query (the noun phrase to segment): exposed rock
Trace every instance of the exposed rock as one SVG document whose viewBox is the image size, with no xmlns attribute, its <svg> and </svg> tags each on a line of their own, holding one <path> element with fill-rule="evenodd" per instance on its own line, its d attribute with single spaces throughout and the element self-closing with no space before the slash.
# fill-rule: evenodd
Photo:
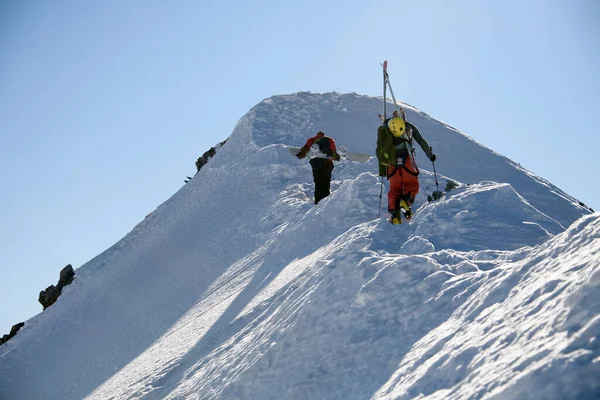
<svg viewBox="0 0 600 400">
<path fill-rule="evenodd" d="M 458 187 L 459 187 L 459 184 L 452 180 L 448 179 L 446 184 L 445 191 L 449 191 Z"/>
<path fill-rule="evenodd" d="M 74 272 L 73 267 L 69 264 L 62 269 L 60 273 L 59 278 L 58 286 L 62 288 L 63 287 L 67 285 L 72 283 L 74 279 Z"/>
<path fill-rule="evenodd" d="M 48 307 L 55 303 L 58 297 L 60 296 L 61 292 L 56 286 L 51 285 L 40 292 L 38 300 L 42 305 L 44 310 Z"/>
<path fill-rule="evenodd" d="M 208 151 L 204 152 L 202 156 L 197 159 L 196 163 L 197 171 L 199 171 L 208 161 L 208 160 L 216 155 L 217 149 L 216 147 L 211 147 Z M 224 140 L 226 141 L 221 142 L 217 145 L 218 147 L 219 148 L 223 146 L 226 142 L 228 140 Z"/>
<path fill-rule="evenodd" d="M 58 298 L 62 292 L 63 287 L 71 283 L 74 279 L 74 271 L 70 263 L 62 269 L 59 276 L 59 280 L 57 286 L 51 285 L 44 290 L 41 291 L 38 300 L 42 305 L 44 310 L 48 307 L 55 303 Z"/>
<path fill-rule="evenodd" d="M 227 139 L 217 144 L 216 147 L 212 147 L 207 151 L 203 153 L 203 155 L 198 158 L 195 164 L 197 169 L 197 170 L 196 174 L 203 166 L 207 164 L 210 159 L 216 155 L 217 151 L 217 149 L 221 147 L 226 143 Z M 185 180 L 184 181 L 185 183 L 189 182 L 192 178 L 192 177 L 187 176 Z"/>
<path fill-rule="evenodd" d="M 26 323 L 22 322 L 15 325 L 13 325 L 9 334 L 10 337 L 14 337 L 16 334 L 20 329 L 20 328 L 24 326 L 25 324 Z"/>
<path fill-rule="evenodd" d="M 197 168 L 198 172 L 208 161 L 211 158 L 216 154 L 216 150 L 213 146 L 211 148 L 198 158 L 195 164 Z"/>
<path fill-rule="evenodd" d="M 24 326 L 26 324 L 23 322 L 17 324 L 12 327 L 9 334 L 5 334 L 1 339 L 0 337 L 0 345 L 2 345 L 3 344 L 16 335 L 20 328 Z"/>
</svg>

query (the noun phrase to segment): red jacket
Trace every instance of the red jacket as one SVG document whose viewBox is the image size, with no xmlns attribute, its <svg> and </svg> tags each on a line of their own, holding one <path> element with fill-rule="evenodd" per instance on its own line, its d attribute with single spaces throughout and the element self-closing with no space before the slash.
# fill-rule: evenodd
<svg viewBox="0 0 600 400">
<path fill-rule="evenodd" d="M 312 145 L 317 143 L 321 140 L 329 140 L 330 147 L 331 151 L 331 156 L 333 160 L 339 160 L 339 155 L 337 154 L 337 150 L 334 139 L 327 136 L 322 132 L 318 132 L 315 136 L 308 139 L 306 143 L 301 149 L 299 155 L 298 153 L 298 158 L 304 158 L 309 151 Z M 327 160 L 331 162 L 331 159 Z"/>
</svg>

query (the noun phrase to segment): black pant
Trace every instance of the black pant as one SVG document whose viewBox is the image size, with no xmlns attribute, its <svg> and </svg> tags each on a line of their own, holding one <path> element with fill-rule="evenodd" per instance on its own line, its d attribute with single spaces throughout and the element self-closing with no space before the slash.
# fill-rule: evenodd
<svg viewBox="0 0 600 400">
<path fill-rule="evenodd" d="M 330 186 L 332 171 L 334 167 L 332 161 L 328 159 L 322 159 L 316 158 L 309 161 L 312 167 L 313 175 L 315 186 L 315 191 L 314 195 L 316 204 L 321 200 L 326 197 L 330 194 Z"/>
</svg>

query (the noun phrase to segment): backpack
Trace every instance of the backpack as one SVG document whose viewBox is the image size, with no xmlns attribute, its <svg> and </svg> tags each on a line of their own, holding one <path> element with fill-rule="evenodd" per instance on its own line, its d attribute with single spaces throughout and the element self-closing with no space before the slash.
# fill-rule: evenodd
<svg viewBox="0 0 600 400">
<path fill-rule="evenodd" d="M 396 152 L 395 147 L 393 141 L 393 136 L 389 129 L 386 125 L 382 125 L 378 128 L 377 135 L 377 140 L 376 155 L 380 165 L 387 166 L 396 166 Z"/>
<path fill-rule="evenodd" d="M 324 136 L 314 141 L 312 145 L 317 144 L 319 148 L 319 151 L 323 153 L 328 155 L 332 155 L 333 152 L 331 146 L 331 140 L 328 136 Z"/>
</svg>

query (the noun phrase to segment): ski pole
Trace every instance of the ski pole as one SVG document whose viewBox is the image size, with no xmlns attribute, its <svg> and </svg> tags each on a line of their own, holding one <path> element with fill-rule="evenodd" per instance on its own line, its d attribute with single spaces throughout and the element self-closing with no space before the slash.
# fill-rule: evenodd
<svg viewBox="0 0 600 400">
<path fill-rule="evenodd" d="M 436 170 L 435 167 L 435 163 L 433 160 L 432 162 L 434 173 L 436 188 L 437 192 L 439 192 L 439 187 L 438 183 Z M 432 150 L 432 147 L 430 145 L 430 150 L 433 154 Z"/>
<path fill-rule="evenodd" d="M 380 190 L 379 199 L 378 216 L 376 217 L 380 218 L 381 210 L 382 197 L 383 185 L 383 176 L 381 176 L 380 179 Z"/>
</svg>

